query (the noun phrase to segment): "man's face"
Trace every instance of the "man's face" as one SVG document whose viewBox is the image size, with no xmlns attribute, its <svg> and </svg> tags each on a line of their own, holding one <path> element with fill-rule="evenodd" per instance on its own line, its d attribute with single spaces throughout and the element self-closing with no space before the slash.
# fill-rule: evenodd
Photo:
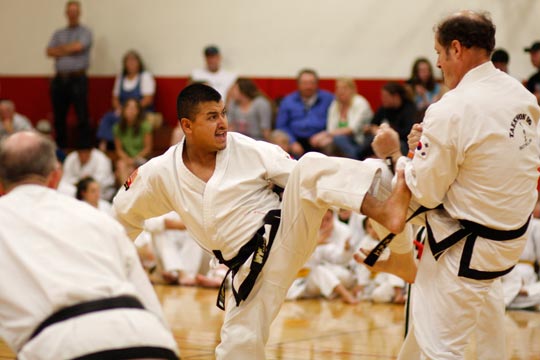
<svg viewBox="0 0 540 360">
<path fill-rule="evenodd" d="M 82 149 L 77 151 L 78 157 L 81 164 L 81 165 L 85 165 L 89 160 L 90 159 L 91 151 L 90 149 Z"/>
<path fill-rule="evenodd" d="M 534 67 L 540 69 L 540 50 L 536 50 L 538 51 L 531 52 L 530 55 L 531 62 Z"/>
<path fill-rule="evenodd" d="M 450 90 L 456 87 L 460 80 L 460 79 L 457 73 L 457 69 L 458 61 L 455 55 L 455 51 L 451 46 L 446 50 L 438 41 L 437 36 L 435 36 L 435 50 L 438 56 L 437 63 L 437 67 L 441 69 L 443 76 L 444 83 Z"/>
<path fill-rule="evenodd" d="M 9 105 L 5 104 L 0 104 L 0 119 L 11 119 L 13 116 L 14 112 L 12 108 Z"/>
<path fill-rule="evenodd" d="M 220 67 L 221 57 L 219 54 L 215 54 L 217 55 L 213 55 L 205 56 L 205 57 L 207 68 L 208 70 L 212 72 L 216 72 L 218 71 Z"/>
<path fill-rule="evenodd" d="M 68 20 L 68 25 L 73 26 L 78 25 L 79 21 L 80 13 L 80 9 L 78 5 L 76 4 L 69 4 L 66 9 L 66 16 Z"/>
<path fill-rule="evenodd" d="M 194 120 L 182 119 L 183 124 L 182 126 L 186 135 L 190 141 L 190 145 L 198 149 L 209 152 L 213 152 L 222 150 L 226 148 L 227 140 L 227 131 L 228 123 L 223 101 L 215 102 L 203 102 L 198 105 L 198 110 Z"/>
<path fill-rule="evenodd" d="M 307 73 L 303 73 L 298 80 L 298 90 L 302 98 L 309 98 L 313 96 L 317 91 L 318 87 L 318 83 L 316 78 L 313 74 Z"/>
</svg>

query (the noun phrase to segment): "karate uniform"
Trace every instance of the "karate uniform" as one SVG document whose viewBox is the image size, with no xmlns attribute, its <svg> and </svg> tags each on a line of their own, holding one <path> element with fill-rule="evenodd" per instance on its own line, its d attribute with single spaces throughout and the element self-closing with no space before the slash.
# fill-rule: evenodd
<svg viewBox="0 0 540 360">
<path fill-rule="evenodd" d="M 428 236 L 412 290 L 412 326 L 399 357 L 401 359 L 463 359 L 465 348 L 472 332 L 477 331 L 477 351 L 479 359 L 499 359 L 504 353 L 504 307 L 500 277 L 509 271 L 518 261 L 526 241 L 526 225 L 535 204 L 539 157 L 536 132 L 540 111 L 535 98 L 516 80 L 494 68 L 492 62 L 487 62 L 469 71 L 455 88 L 444 95 L 442 99 L 428 108 L 423 123 L 423 132 L 412 161 L 403 157 L 398 162 L 398 167 L 404 167 L 407 184 L 413 195 L 412 209 L 421 205 L 432 209 L 442 204 L 444 208 L 430 211 L 414 220 L 420 224 L 428 226 Z M 391 248 L 402 252 L 412 246 L 411 242 L 396 239 Z M 463 229 L 474 229 L 471 235 Z M 505 235 L 505 240 L 492 240 Z"/>
<path fill-rule="evenodd" d="M 317 246 L 309 259 L 304 266 L 300 274 L 305 275 L 295 279 L 288 291 L 286 299 L 290 300 L 322 296 L 326 298 L 331 298 L 334 290 L 339 284 L 343 284 L 345 288 L 353 288 L 355 281 L 354 273 L 346 267 L 347 263 L 352 260 L 353 250 L 345 250 L 345 243 L 351 239 L 351 234 L 348 226 L 334 219 L 334 228 L 326 243 Z"/>
<path fill-rule="evenodd" d="M 181 216 L 193 238 L 207 251 L 220 250 L 225 260 L 232 259 L 262 225 L 267 212 L 273 209 L 281 209 L 281 221 L 268 258 L 248 298 L 237 306 L 229 297 L 224 324 L 221 333 L 221 343 L 216 350 L 217 359 L 263 359 L 270 325 L 280 308 L 290 285 L 315 248 L 319 225 L 327 208 L 334 206 L 359 211 L 365 194 L 376 187 L 379 172 L 376 168 L 352 159 L 331 158 L 318 154 L 307 154 L 297 162 L 277 146 L 229 132 L 226 148 L 217 153 L 215 169 L 211 178 L 205 183 L 188 170 L 181 159 L 185 140 L 170 148 L 165 154 L 151 160 L 139 168 L 137 174 L 128 181 L 127 190 L 121 190 L 113 201 L 118 218 L 133 239 L 141 231 L 144 220 L 174 210 Z M 251 269 L 248 260 L 240 269 L 233 282 L 236 289 Z M 282 201 L 268 186 L 272 183 L 285 187 Z"/>
<path fill-rule="evenodd" d="M 406 284 L 404 280 L 392 274 L 382 272 L 374 273 L 363 264 L 356 264 L 358 265 L 355 269 L 355 277 L 358 284 L 363 286 L 363 294 L 362 298 L 366 300 L 370 300 L 376 303 L 388 303 L 393 301 L 395 294 L 394 288 L 397 287 L 404 288 Z M 366 234 L 359 244 L 358 248 L 370 249 L 377 245 L 379 241 L 375 239 L 368 234 Z"/>
<path fill-rule="evenodd" d="M 39 185 L 20 185 L 0 199 L 0 217 L 6 226 L 0 227 L 0 321 L 0 335 L 20 360 L 69 359 L 102 351 L 122 348 L 146 346 L 159 347 L 178 353 L 176 342 L 165 324 L 159 302 L 140 264 L 134 247 L 119 224 L 107 215 L 87 204 Z M 93 312 L 69 318 L 50 325 L 29 341 L 31 335 L 41 322 L 58 310 L 88 301 L 112 298 L 122 295 L 134 296 L 141 301 L 146 309 L 128 308 L 119 308 Z"/>
<path fill-rule="evenodd" d="M 114 186 L 115 178 L 113 173 L 111 160 L 101 151 L 97 149 L 92 149 L 87 163 L 83 165 L 81 163 L 77 151 L 71 152 L 66 158 L 63 164 L 63 176 L 62 180 L 70 184 L 74 185 L 81 179 L 87 176 L 93 177 L 99 184 L 101 188 L 101 195 L 102 199 L 110 200 L 114 193 Z"/>
<path fill-rule="evenodd" d="M 201 248 L 190 236 L 186 230 L 166 229 L 164 224 L 165 219 L 180 220 L 179 214 L 173 212 L 154 218 L 145 220 L 145 230 L 151 234 L 152 240 L 152 244 L 160 261 L 164 271 L 182 271 L 193 278 L 199 273 L 206 274 L 210 259 L 209 254 L 204 252 Z"/>
<path fill-rule="evenodd" d="M 512 271 L 503 277 L 502 281 L 505 303 L 508 308 L 519 309 L 534 307 L 540 305 L 540 295 L 537 290 L 533 293 L 530 291 L 528 295 L 519 295 L 520 289 L 533 290 L 530 288 L 540 288 L 540 284 L 537 273 L 535 271 L 534 265 L 540 258 L 540 219 L 532 219 L 528 239 L 522 254 L 518 262 Z"/>
</svg>

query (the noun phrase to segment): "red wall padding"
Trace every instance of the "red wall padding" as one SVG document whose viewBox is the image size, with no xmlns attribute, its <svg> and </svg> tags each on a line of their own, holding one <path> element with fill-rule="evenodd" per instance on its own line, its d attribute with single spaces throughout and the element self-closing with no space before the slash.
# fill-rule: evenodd
<svg viewBox="0 0 540 360">
<path fill-rule="evenodd" d="M 41 76 L 0 76 L 0 97 L 13 100 L 19 113 L 27 115 L 34 124 L 42 118 L 53 120 L 49 91 L 49 78 Z M 177 94 L 187 84 L 187 77 L 156 77 L 157 92 L 155 98 L 156 110 L 162 113 L 166 123 L 172 126 L 176 124 L 175 108 Z M 89 106 L 91 120 L 94 128 L 105 112 L 109 110 L 114 77 L 107 77 L 91 76 L 89 80 Z M 296 81 L 292 78 L 253 78 L 259 87 L 272 99 L 281 98 L 296 89 Z M 380 89 L 389 79 L 363 79 L 356 81 L 359 93 L 366 97 L 374 110 L 380 105 Z M 335 85 L 334 79 L 321 79 L 320 88 L 333 92 Z M 70 122 L 74 121 L 73 111 L 70 116 Z"/>
</svg>

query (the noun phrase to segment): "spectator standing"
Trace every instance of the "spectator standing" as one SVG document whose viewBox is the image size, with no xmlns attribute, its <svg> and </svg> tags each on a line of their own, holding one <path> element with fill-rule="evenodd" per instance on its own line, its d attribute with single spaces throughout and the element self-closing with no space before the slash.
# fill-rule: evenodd
<svg viewBox="0 0 540 360">
<path fill-rule="evenodd" d="M 227 101 L 228 92 L 234 83 L 237 77 L 235 73 L 222 69 L 221 64 L 222 60 L 221 53 L 218 47 L 214 45 L 209 45 L 204 50 L 204 54 L 206 67 L 202 69 L 196 69 L 192 71 L 190 80 L 193 82 L 202 82 L 211 86 L 219 92 L 225 101 Z"/>
<path fill-rule="evenodd" d="M 89 64 L 90 50 L 92 43 L 92 34 L 89 28 L 79 23 L 81 8 L 80 1 L 68 1 L 66 5 L 66 15 L 68 22 L 68 26 L 56 31 L 49 42 L 46 52 L 48 56 L 54 58 L 56 74 L 51 82 L 50 93 L 53 107 L 56 142 L 60 148 L 68 147 L 68 140 L 66 119 L 70 105 L 73 104 L 77 118 L 78 124 L 77 133 L 80 140 L 91 137 L 89 121 L 87 96 L 88 90 L 88 80 L 86 74 Z"/>
</svg>

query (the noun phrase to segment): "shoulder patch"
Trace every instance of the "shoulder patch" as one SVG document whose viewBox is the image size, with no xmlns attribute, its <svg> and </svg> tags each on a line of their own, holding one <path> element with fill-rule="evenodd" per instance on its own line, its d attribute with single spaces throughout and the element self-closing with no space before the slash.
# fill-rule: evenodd
<svg viewBox="0 0 540 360">
<path fill-rule="evenodd" d="M 130 175 L 125 182 L 123 186 L 124 186 L 126 192 L 128 190 L 135 180 L 137 176 L 138 172 L 138 169 L 135 169 Z"/>
</svg>

